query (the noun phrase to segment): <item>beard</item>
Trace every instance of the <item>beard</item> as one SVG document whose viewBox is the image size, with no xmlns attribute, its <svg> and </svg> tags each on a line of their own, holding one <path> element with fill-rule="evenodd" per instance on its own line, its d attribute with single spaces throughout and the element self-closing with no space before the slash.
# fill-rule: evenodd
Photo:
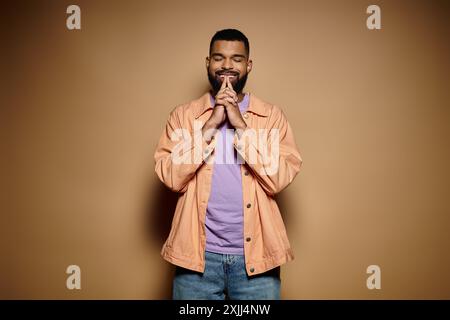
<svg viewBox="0 0 450 320">
<path fill-rule="evenodd" d="M 208 69 L 207 73 L 209 81 L 211 85 L 214 92 L 215 94 L 219 91 L 222 84 L 222 80 L 220 79 L 219 75 L 211 75 L 211 74 Z M 248 74 L 247 72 L 242 78 L 237 77 L 238 79 L 234 82 L 236 83 L 232 83 L 233 89 L 237 94 L 240 94 L 244 88 L 247 80 Z"/>
</svg>

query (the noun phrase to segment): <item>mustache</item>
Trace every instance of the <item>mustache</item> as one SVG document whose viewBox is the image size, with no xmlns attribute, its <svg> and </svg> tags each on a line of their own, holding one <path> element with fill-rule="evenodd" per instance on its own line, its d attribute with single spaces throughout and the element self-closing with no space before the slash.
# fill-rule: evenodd
<svg viewBox="0 0 450 320">
<path fill-rule="evenodd" d="M 248 73 L 244 73 L 242 77 L 241 78 L 239 74 L 241 73 L 235 71 L 225 70 L 220 70 L 216 72 L 207 72 L 208 79 L 214 92 L 218 92 L 219 91 L 222 84 L 222 82 L 217 75 L 222 74 L 227 74 L 225 73 L 234 74 L 238 74 L 239 76 L 236 76 L 237 79 L 233 85 L 233 89 L 238 93 L 241 93 L 246 83 L 248 75 Z"/>
<path fill-rule="evenodd" d="M 239 76 L 239 73 L 238 72 L 230 71 L 218 71 L 217 70 L 216 75 L 220 76 L 221 75 L 228 75 Z"/>
</svg>

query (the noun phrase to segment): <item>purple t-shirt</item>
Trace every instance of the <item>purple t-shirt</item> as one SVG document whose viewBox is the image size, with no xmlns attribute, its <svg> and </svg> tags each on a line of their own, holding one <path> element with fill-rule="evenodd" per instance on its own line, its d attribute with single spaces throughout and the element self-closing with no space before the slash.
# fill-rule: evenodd
<svg viewBox="0 0 450 320">
<path fill-rule="evenodd" d="M 240 167 L 243 160 L 238 160 L 236 151 L 233 145 L 234 129 L 227 119 L 219 129 L 221 133 L 217 135 L 210 196 L 208 202 L 205 225 L 206 231 L 206 251 L 225 254 L 244 254 L 243 229 L 243 199 L 241 173 Z M 238 103 L 241 114 L 247 110 L 249 103 L 249 95 L 245 94 L 242 102 Z M 215 105 L 214 97 L 211 96 L 211 105 Z"/>
</svg>

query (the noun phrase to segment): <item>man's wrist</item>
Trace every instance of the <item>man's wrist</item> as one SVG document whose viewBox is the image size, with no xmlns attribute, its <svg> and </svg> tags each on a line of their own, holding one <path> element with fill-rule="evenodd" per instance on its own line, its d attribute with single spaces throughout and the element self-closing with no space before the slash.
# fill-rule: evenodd
<svg viewBox="0 0 450 320">
<path fill-rule="evenodd" d="M 202 128 L 203 133 L 207 130 L 212 129 L 216 129 L 218 128 L 218 124 L 215 123 L 210 119 L 206 121 L 204 126 Z"/>
<path fill-rule="evenodd" d="M 205 140 L 205 141 L 209 143 L 212 139 L 215 131 L 218 127 L 218 125 L 213 122 L 209 120 L 207 120 L 202 128 L 202 135 Z"/>
<path fill-rule="evenodd" d="M 244 123 L 244 124 L 236 126 L 235 129 L 239 139 L 240 139 L 245 130 L 249 127 Z"/>
</svg>

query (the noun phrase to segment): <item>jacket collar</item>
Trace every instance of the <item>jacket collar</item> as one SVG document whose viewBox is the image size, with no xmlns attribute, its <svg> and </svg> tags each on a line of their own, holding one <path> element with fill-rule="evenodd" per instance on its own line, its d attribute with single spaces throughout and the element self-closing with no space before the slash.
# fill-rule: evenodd
<svg viewBox="0 0 450 320">
<path fill-rule="evenodd" d="M 210 92 L 206 92 L 206 93 L 202 95 L 199 99 L 193 101 L 194 110 L 196 119 L 208 110 L 214 108 L 211 104 L 211 96 Z M 249 106 L 246 112 L 251 112 L 258 115 L 263 116 L 268 116 L 268 108 L 264 102 L 249 92 Z"/>
</svg>

